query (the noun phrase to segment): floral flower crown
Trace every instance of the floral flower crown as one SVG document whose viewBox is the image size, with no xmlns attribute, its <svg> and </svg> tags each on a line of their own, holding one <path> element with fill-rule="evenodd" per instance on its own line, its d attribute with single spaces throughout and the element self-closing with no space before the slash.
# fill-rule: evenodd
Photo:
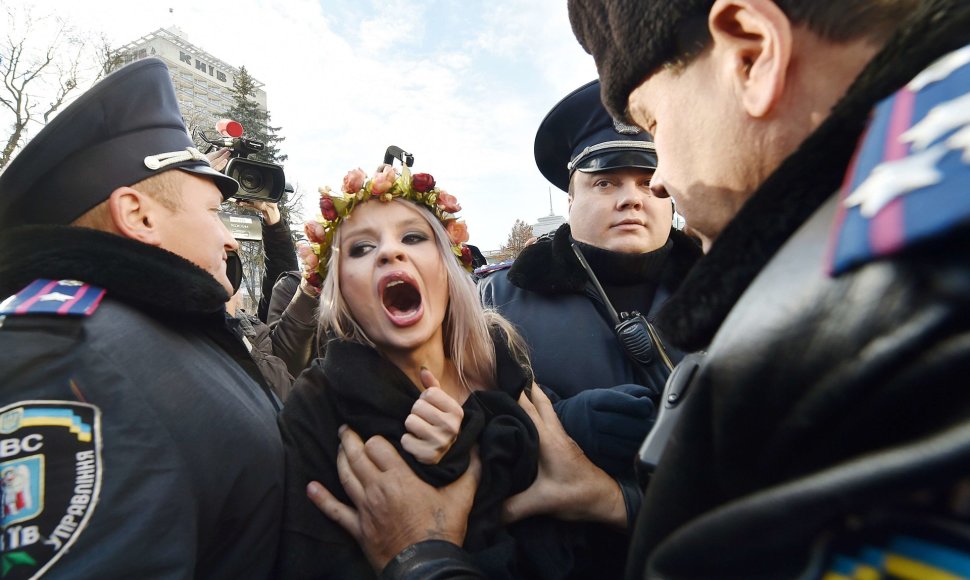
<svg viewBox="0 0 970 580">
<path fill-rule="evenodd" d="M 450 239 L 453 253 L 466 270 L 472 271 L 472 253 L 465 243 L 469 238 L 466 225 L 458 220 L 455 214 L 461 210 L 456 198 L 442 189 L 438 188 L 432 175 L 425 173 L 411 174 L 406 164 L 399 175 L 390 165 L 381 165 L 369 181 L 363 169 L 352 169 L 344 178 L 341 192 L 333 192 L 330 187 L 319 188 L 321 215 L 305 224 L 305 232 L 311 244 L 299 248 L 300 255 L 304 262 L 306 279 L 310 284 L 319 287 L 325 277 L 336 230 L 358 205 L 372 199 L 388 202 L 395 198 L 402 198 L 429 208 L 443 225 Z"/>
</svg>

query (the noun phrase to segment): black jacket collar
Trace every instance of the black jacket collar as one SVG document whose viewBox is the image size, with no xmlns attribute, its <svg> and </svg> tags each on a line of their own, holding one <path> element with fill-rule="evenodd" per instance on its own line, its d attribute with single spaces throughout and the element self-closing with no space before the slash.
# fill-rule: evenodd
<svg viewBox="0 0 970 580">
<path fill-rule="evenodd" d="M 124 301 L 144 310 L 202 314 L 221 314 L 228 297 L 225 290 L 210 274 L 176 254 L 119 236 L 87 228 L 63 226 L 22 226 L 0 234 L 0 296 L 5 297 L 17 292 L 38 278 L 61 279 L 76 279 L 105 289 L 110 297 Z"/>
<path fill-rule="evenodd" d="M 699 350 L 708 344 L 737 300 L 774 254 L 791 235 L 824 201 L 838 190 L 874 105 L 891 95 L 937 58 L 970 43 L 970 9 L 963 0 L 929 0 L 922 3 L 917 13 L 867 66 L 833 110 L 832 114 L 768 179 L 741 209 L 706 255 L 702 258 L 660 314 L 659 321 L 672 343 L 686 350 Z"/>
<path fill-rule="evenodd" d="M 508 273 L 509 281 L 517 287 L 543 294 L 562 294 L 583 292 L 588 278 L 584 270 L 571 249 L 571 231 L 568 223 L 563 225 L 550 237 L 545 237 L 525 249 L 516 259 Z M 671 234 L 673 245 L 665 261 L 664 275 L 661 279 L 661 284 L 675 283 L 682 279 L 701 253 L 696 244 L 680 231 L 672 229 Z"/>
</svg>

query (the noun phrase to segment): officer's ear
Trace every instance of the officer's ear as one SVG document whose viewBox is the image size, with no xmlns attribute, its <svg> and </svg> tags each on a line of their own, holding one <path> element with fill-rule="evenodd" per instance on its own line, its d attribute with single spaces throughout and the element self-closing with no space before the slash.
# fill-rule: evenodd
<svg viewBox="0 0 970 580">
<path fill-rule="evenodd" d="M 161 214 L 165 208 L 149 195 L 143 192 L 127 186 L 116 188 L 108 198 L 108 205 L 114 228 L 119 235 L 155 246 L 162 246 L 161 233 L 159 229 Z"/>
<path fill-rule="evenodd" d="M 756 118 L 762 118 L 770 113 L 783 95 L 791 58 L 793 38 L 792 25 L 785 14 L 773 0 L 715 0 L 709 14 L 708 22 L 713 42 L 712 57 L 725 78 L 731 79 L 733 92 L 738 95 L 747 114 Z"/>
</svg>

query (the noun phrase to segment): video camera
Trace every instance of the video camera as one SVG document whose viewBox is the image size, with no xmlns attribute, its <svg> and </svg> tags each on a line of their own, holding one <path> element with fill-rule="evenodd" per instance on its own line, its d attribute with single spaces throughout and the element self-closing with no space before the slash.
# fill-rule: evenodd
<svg viewBox="0 0 970 580">
<path fill-rule="evenodd" d="M 279 202 L 286 188 L 285 176 L 282 166 L 247 158 L 252 154 L 258 153 L 265 148 L 265 143 L 244 137 L 242 124 L 224 118 L 215 125 L 220 135 L 216 136 L 201 130 L 196 131 L 199 138 L 211 146 L 207 153 L 218 147 L 230 148 L 230 158 L 222 173 L 236 180 L 239 184 L 238 190 L 232 197 L 239 199 Z"/>
</svg>

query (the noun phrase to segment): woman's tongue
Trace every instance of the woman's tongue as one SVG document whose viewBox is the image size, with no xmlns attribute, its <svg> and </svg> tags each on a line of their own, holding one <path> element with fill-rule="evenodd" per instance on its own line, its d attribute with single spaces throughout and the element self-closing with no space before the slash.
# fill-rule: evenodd
<svg viewBox="0 0 970 580">
<path fill-rule="evenodd" d="M 413 324 L 419 320 L 422 313 L 420 292 L 415 287 L 406 282 L 393 282 L 385 288 L 383 295 L 383 305 L 392 322 L 399 325 Z"/>
</svg>

